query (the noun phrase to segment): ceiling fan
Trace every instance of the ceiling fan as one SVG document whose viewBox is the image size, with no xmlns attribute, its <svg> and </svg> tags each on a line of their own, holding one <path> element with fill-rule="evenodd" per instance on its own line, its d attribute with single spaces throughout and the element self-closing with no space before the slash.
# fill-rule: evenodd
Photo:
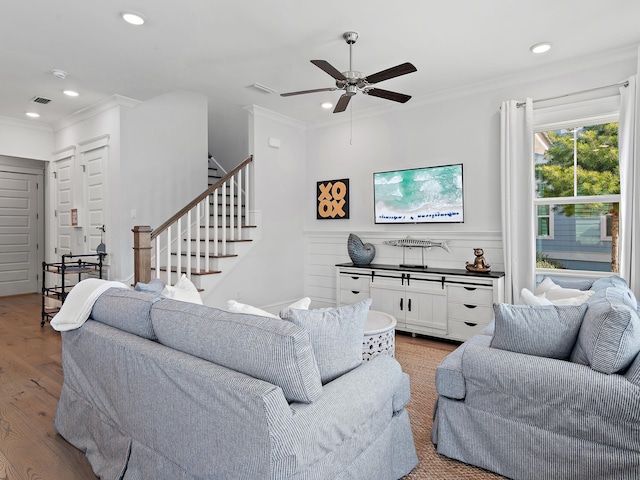
<svg viewBox="0 0 640 480">
<path fill-rule="evenodd" d="M 358 40 L 358 33 L 351 31 L 343 33 L 343 38 L 349 46 L 349 70 L 345 72 L 340 72 L 328 62 L 324 60 L 311 60 L 312 63 L 334 78 L 336 87 L 324 88 L 283 93 L 280 95 L 284 97 L 319 92 L 341 90 L 345 91 L 336 104 L 333 114 L 343 112 L 347 109 L 350 99 L 359 91 L 365 94 L 401 103 L 407 102 L 411 96 L 378 88 L 373 86 L 382 81 L 418 71 L 415 66 L 407 62 L 367 76 L 358 71 L 354 71 L 352 67 L 352 45 Z"/>
</svg>

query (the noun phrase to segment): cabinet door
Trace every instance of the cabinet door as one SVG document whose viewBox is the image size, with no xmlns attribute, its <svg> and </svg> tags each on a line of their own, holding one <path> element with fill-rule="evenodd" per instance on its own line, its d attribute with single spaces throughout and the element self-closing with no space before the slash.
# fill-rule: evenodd
<svg viewBox="0 0 640 480">
<path fill-rule="evenodd" d="M 397 323 L 396 328 L 401 330 L 405 330 L 405 319 L 406 303 L 404 289 L 386 285 L 385 286 L 375 285 L 370 285 L 370 294 L 372 301 L 371 310 L 381 311 L 393 315 L 396 319 Z"/>
<path fill-rule="evenodd" d="M 426 284 L 416 284 L 416 286 L 408 287 L 406 293 L 406 302 L 407 306 L 406 317 L 407 328 L 411 330 L 411 326 L 417 327 L 425 333 L 440 335 L 446 334 L 447 318 L 447 307 L 446 292 L 438 285 Z"/>
</svg>

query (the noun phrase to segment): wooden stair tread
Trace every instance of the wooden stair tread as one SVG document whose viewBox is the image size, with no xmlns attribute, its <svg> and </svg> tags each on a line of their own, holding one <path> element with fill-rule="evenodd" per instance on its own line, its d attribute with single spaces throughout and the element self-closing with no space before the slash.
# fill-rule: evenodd
<svg viewBox="0 0 640 480">
<path fill-rule="evenodd" d="M 197 270 L 193 268 L 191 270 L 191 275 L 201 276 L 205 275 L 218 274 L 222 271 L 212 270 L 208 271 L 204 270 Z M 172 266 L 170 270 L 172 274 L 173 273 L 178 273 L 177 268 L 178 267 Z M 187 274 L 187 269 L 182 267 L 179 273 Z M 160 267 L 160 271 L 167 271 L 167 267 Z M 151 267 L 151 270 L 155 270 L 155 267 Z"/>
<path fill-rule="evenodd" d="M 229 254 L 219 255 L 221 254 L 215 255 L 210 253 L 209 256 L 210 259 L 221 258 L 231 258 L 239 256 L 236 254 Z M 191 252 L 191 257 L 195 257 L 197 256 L 195 252 Z M 205 254 L 201 252 L 200 257 L 202 258 L 206 258 Z M 171 256 L 177 256 L 177 253 L 173 252 L 172 252 Z M 186 256 L 186 252 L 181 252 L 181 256 Z"/>
</svg>

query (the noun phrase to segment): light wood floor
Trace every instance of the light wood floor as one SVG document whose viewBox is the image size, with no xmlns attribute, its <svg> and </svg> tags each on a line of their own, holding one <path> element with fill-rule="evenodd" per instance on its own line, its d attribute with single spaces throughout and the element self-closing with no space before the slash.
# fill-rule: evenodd
<svg viewBox="0 0 640 480">
<path fill-rule="evenodd" d="M 83 453 L 68 443 L 55 431 L 53 423 L 63 380 L 61 360 L 61 336 L 48 325 L 40 327 L 41 296 L 36 294 L 4 297 L 0 297 L 0 480 L 92 480 L 97 479 Z M 422 338 L 399 333 L 396 338 L 396 343 L 403 342 L 421 344 L 447 351 L 455 349 L 457 344 Z"/>
<path fill-rule="evenodd" d="M 97 479 L 83 453 L 66 442 L 55 430 L 53 424 L 62 384 L 61 349 L 60 334 L 47 325 L 40 327 L 41 296 L 36 294 L 0 297 L 0 480 L 90 480 Z"/>
</svg>

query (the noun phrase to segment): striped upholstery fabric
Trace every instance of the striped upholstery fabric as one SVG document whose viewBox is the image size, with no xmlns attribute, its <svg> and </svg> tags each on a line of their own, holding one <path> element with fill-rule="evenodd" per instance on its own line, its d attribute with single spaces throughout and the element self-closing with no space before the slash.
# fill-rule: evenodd
<svg viewBox="0 0 640 480">
<path fill-rule="evenodd" d="M 625 374 L 625 378 L 629 381 L 640 387 L 640 354 L 638 354 L 633 362 Z"/>
<path fill-rule="evenodd" d="M 593 286 L 594 280 L 589 279 L 583 280 L 579 280 L 565 279 L 561 277 L 545 276 L 542 281 L 543 281 L 549 277 L 554 283 L 562 288 L 575 289 L 584 291 L 588 290 Z"/>
<path fill-rule="evenodd" d="M 304 329 L 284 320 L 246 314 L 232 313 L 209 307 L 168 299 L 153 306 L 151 313 L 151 320 L 159 342 L 170 347 L 213 362 L 281 387 L 287 401 L 312 402 L 320 397 L 322 390 L 320 376 L 308 332 Z"/>
<path fill-rule="evenodd" d="M 156 293 L 112 288 L 103 293 L 95 302 L 90 317 L 97 321 L 151 340 L 157 340 L 151 321 L 150 314 L 152 305 L 165 298 Z"/>
<path fill-rule="evenodd" d="M 480 345 L 485 347 L 489 347 L 492 337 L 488 335 L 479 334 L 471 337 L 470 339 L 444 358 L 436 370 L 436 389 L 439 394 L 454 399 L 464 399 L 466 394 L 465 380 L 462 371 L 462 357 L 466 349 L 470 345 Z"/>
<path fill-rule="evenodd" d="M 609 374 L 618 372 L 628 367 L 634 359 L 640 350 L 640 319 L 636 311 L 620 298 L 630 298 L 618 288 L 608 288 L 597 293 L 597 298 L 591 300 L 583 321 L 575 348 L 571 355 L 571 361 L 577 363 L 589 366 L 595 370 Z"/>
<path fill-rule="evenodd" d="M 362 361 L 362 344 L 366 320 L 371 302 L 371 298 L 358 303 L 334 308 L 326 308 L 314 310 L 284 309 L 281 313 L 284 318 L 308 330 L 323 384 L 331 381 L 358 366 Z"/>
<path fill-rule="evenodd" d="M 596 291 L 611 287 L 628 288 L 627 282 L 623 279 L 616 275 L 600 278 L 594 281 L 590 289 Z"/>
<path fill-rule="evenodd" d="M 557 306 L 553 305 L 537 306 L 500 304 L 494 304 L 495 322 L 495 331 L 490 347 L 531 355 L 560 359 L 568 359 L 573 349 L 587 308 L 586 304 L 578 306 Z"/>
<path fill-rule="evenodd" d="M 436 372 L 437 399 L 432 437 L 439 454 L 519 480 L 551 479 L 556 480 L 640 480 L 640 354 L 636 353 L 640 346 L 638 315 L 634 308 L 635 300 L 621 278 L 615 276 L 596 280 L 591 287 L 595 294 L 589 301 L 571 358 L 583 358 L 579 363 L 495 348 L 487 348 L 475 335 L 445 358 Z M 525 338 L 529 335 L 555 337 L 562 335 L 554 325 L 539 318 L 518 319 L 507 327 L 512 331 L 501 331 L 508 313 L 515 317 L 524 312 L 507 306 L 497 306 L 493 343 L 509 343 L 515 350 L 540 349 L 540 344 Z M 464 397 L 459 393 L 464 385 Z"/>
<path fill-rule="evenodd" d="M 467 393 L 464 402 L 439 396 L 435 421 L 437 450 L 443 455 L 499 473 L 509 478 L 528 480 L 552 479 L 557 480 L 637 480 L 640 476 L 640 436 L 637 429 L 640 424 L 640 389 L 620 375 L 605 375 L 584 366 L 554 359 L 535 357 L 471 344 L 464 353 L 462 367 L 467 387 Z"/>
<path fill-rule="evenodd" d="M 89 319 L 82 328 L 62 333 L 62 359 L 65 376 L 55 421 L 56 430 L 70 443 L 85 452 L 95 473 L 101 478 L 135 480 L 280 480 L 284 479 L 311 480 L 396 480 L 408 474 L 418 463 L 406 405 L 409 399 L 408 377 L 394 358 L 379 356 L 324 386 L 322 395 L 312 403 L 288 403 L 277 386 L 197 357 L 139 337 Z M 164 299 L 165 314 L 180 328 L 189 330 L 195 322 L 192 318 L 205 307 Z M 226 323 L 225 341 L 230 343 L 233 329 L 242 337 L 250 336 L 239 321 Z M 184 318 L 173 317 L 171 307 L 178 304 L 186 310 Z M 269 338 L 272 319 L 265 319 L 262 331 Z M 205 322 L 220 323 L 223 318 L 202 317 Z M 301 328 L 281 320 L 293 332 Z M 221 312 L 219 317 L 239 315 Z M 258 322 L 258 318 L 244 318 L 248 322 Z M 276 364 L 281 359 L 274 357 L 269 362 Z M 241 354 L 249 355 L 245 344 Z"/>
</svg>

